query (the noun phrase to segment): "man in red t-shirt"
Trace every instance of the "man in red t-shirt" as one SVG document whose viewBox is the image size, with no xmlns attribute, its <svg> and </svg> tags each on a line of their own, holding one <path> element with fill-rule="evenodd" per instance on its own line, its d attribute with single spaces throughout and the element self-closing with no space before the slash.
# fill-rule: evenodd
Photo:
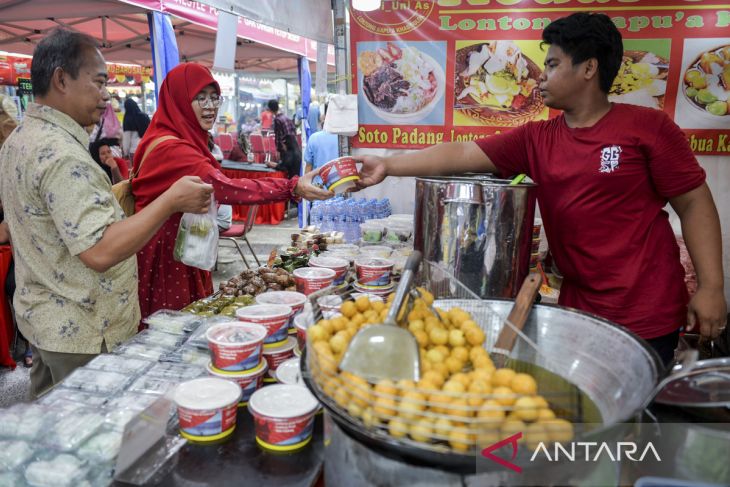
<svg viewBox="0 0 730 487">
<path fill-rule="evenodd" d="M 273 120 L 275 115 L 268 106 L 272 101 L 277 103 L 276 100 L 270 100 L 265 106 L 264 110 L 262 111 L 260 116 L 261 120 L 261 131 L 269 131 L 273 130 Z"/>
<path fill-rule="evenodd" d="M 621 35 L 607 15 L 578 13 L 551 23 L 543 32 L 543 39 L 549 46 L 539 86 L 545 105 L 564 112 L 554 119 L 530 123 L 503 134 L 472 142 L 442 144 L 418 152 L 384 158 L 372 156 L 362 157 L 361 188 L 381 182 L 387 175 L 402 176 L 449 174 L 468 172 L 498 172 L 505 177 L 526 172 L 538 185 L 538 198 L 545 229 L 555 261 L 564 277 L 559 303 L 601 316 L 623 325 L 648 341 L 667 364 L 672 359 L 680 326 L 699 327 L 702 336 L 716 337 L 725 326 L 727 308 L 724 297 L 720 224 L 715 205 L 705 181 L 705 174 L 693 155 L 683 133 L 663 111 L 609 102 L 607 95 L 622 61 L 623 49 Z M 664 207 L 668 201 L 680 217 L 685 240 L 697 272 L 699 287 L 689 304 L 678 248 Z"/>
</svg>

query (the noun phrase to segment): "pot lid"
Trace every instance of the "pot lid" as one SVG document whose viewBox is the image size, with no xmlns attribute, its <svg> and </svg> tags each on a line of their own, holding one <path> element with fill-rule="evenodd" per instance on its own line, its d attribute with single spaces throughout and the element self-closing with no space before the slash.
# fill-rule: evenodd
<svg viewBox="0 0 730 487">
<path fill-rule="evenodd" d="M 656 397 L 655 402 L 671 406 L 692 407 L 730 407 L 730 357 L 699 361 L 690 366 L 687 371 L 678 373 L 677 378 L 668 382 Z"/>
</svg>

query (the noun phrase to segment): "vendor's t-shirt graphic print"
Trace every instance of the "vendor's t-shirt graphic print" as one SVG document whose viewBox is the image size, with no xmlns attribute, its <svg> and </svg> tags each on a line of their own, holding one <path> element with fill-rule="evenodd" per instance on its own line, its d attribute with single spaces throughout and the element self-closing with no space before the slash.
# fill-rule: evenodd
<svg viewBox="0 0 730 487">
<path fill-rule="evenodd" d="M 622 151 L 621 147 L 616 145 L 601 148 L 601 156 L 599 172 L 602 173 L 611 173 L 618 169 L 619 165 L 620 155 Z"/>
</svg>

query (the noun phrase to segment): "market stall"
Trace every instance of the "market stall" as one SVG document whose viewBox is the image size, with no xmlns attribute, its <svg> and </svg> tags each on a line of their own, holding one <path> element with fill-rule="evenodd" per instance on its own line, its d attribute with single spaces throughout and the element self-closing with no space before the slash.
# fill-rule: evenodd
<svg viewBox="0 0 730 487">
<path fill-rule="evenodd" d="M 107 485 L 115 474 L 117 479 L 145 478 L 145 484 L 176 485 L 183 482 L 225 483 L 234 478 L 264 484 L 312 486 L 322 477 L 331 485 L 392 485 L 407 482 L 435 482 L 439 485 L 492 484 L 539 478 L 545 486 L 576 478 L 618 479 L 617 466 L 609 464 L 608 474 L 594 465 L 531 465 L 530 451 L 540 441 L 596 439 L 616 441 L 640 427 L 643 411 L 662 372 L 654 353 L 641 341 L 623 329 L 593 316 L 552 306 L 536 305 L 508 355 L 500 360 L 493 350 L 512 303 L 501 300 L 483 300 L 432 262 L 423 263 L 417 278 L 418 289 L 401 320 L 421 346 L 421 380 L 414 382 L 360 377 L 339 370 L 337 365 L 359 331 L 383 320 L 396 285 L 407 267 L 414 240 L 414 215 L 380 215 L 370 220 L 348 244 L 347 234 L 305 229 L 280 246 L 271 267 L 247 270 L 221 283 L 217 292 L 180 310 L 160 311 L 144 320 L 148 329 L 78 370 L 34 404 L 0 410 L 0 443 L 9 455 L 0 454 L 0 479 L 18 483 L 22 478 L 36 485 L 87 478 L 93 485 Z M 118 472 L 118 451 L 127 451 L 146 420 L 157 415 L 168 452 L 142 455 L 162 458 L 157 463 Z M 524 431 L 526 442 L 515 459 L 497 451 L 496 457 L 525 469 L 521 477 L 506 473 L 502 463 L 474 456 L 485 445 Z M 205 416 L 195 420 L 200 407 L 235 411 L 228 419 L 209 424 Z M 308 403 L 301 426 L 280 428 L 272 417 L 299 418 L 296 408 Z M 706 430 L 663 430 L 684 442 Z M 730 472 L 714 470 L 699 478 L 717 481 L 730 479 Z M 659 418 L 691 418 L 673 408 Z M 717 447 L 730 444 L 730 438 L 714 432 Z M 234 388 L 229 400 L 220 391 L 221 383 Z M 633 478 L 652 470 L 652 465 L 640 465 Z M 695 458 L 689 467 L 694 476 L 703 464 Z M 289 388 L 285 396 L 273 398 L 280 387 Z M 193 407 L 189 400 L 216 402 Z M 324 415 L 315 414 L 318 402 L 325 410 Z M 663 468 L 664 475 L 683 475 Z M 578 326 L 587 333 L 574 335 Z"/>
<path fill-rule="evenodd" d="M 727 361 L 690 366 L 656 397 L 664 406 L 647 409 L 665 372 L 648 344 L 623 328 L 596 316 L 555 306 L 535 305 L 519 327 L 510 320 L 513 298 L 528 273 L 540 228 L 534 217 L 534 185 L 490 178 L 424 178 L 415 182 L 414 212 L 392 215 L 386 200 L 338 199 L 312 207 L 313 227 L 300 231 L 278 247 L 270 266 L 247 270 L 221 283 L 216 293 L 178 310 L 164 310 L 146 319 L 148 329 L 74 373 L 35 404 L 0 411 L 0 480 L 10 484 L 59 485 L 64 482 L 105 485 L 126 473 L 117 470 L 121 450 L 128 449 L 136 427 L 162 405 L 162 435 L 179 446 L 148 472 L 147 479 L 165 485 L 245 482 L 280 485 L 314 485 L 323 473 L 327 485 L 498 485 L 633 484 L 649 474 L 728 485 L 730 478 L 726 455 L 730 441 L 726 416 L 713 426 L 685 424 L 676 429 L 665 423 L 697 421 L 697 408 L 727 414 Z M 416 350 L 418 378 L 397 380 L 364 371 L 356 375 L 343 364 L 357 336 L 390 317 L 408 331 Z M 535 459 L 537 452 L 587 441 L 615 443 L 654 440 L 657 463 L 626 464 L 607 458 L 586 461 Z M 263 166 L 225 161 L 222 168 L 229 177 L 273 177 Z M 362 99 L 370 115 L 380 118 L 361 133 L 395 133 L 398 124 Z M 418 273 L 401 316 L 393 293 L 407 269 Z M 414 247 L 427 255 L 419 270 L 409 259 Z M 418 46 L 436 56 L 447 57 L 441 47 Z M 362 52 L 373 53 L 376 46 L 362 45 Z M 416 16 L 403 26 L 412 27 L 422 18 Z M 376 353 L 370 363 L 390 357 Z M 501 339 L 507 329 L 509 347 Z M 695 404 L 681 401 L 691 394 Z M 272 207 L 271 222 L 280 213 Z M 246 207 L 233 209 L 241 217 Z M 420 126 L 408 128 L 418 136 Z M 477 237 L 489 242 L 476 246 Z"/>
</svg>

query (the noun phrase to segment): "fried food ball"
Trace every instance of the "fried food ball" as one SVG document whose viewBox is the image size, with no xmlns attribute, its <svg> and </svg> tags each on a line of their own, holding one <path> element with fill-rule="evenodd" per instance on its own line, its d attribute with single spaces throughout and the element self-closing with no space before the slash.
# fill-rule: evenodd
<svg viewBox="0 0 730 487">
<path fill-rule="evenodd" d="M 511 380 L 509 385 L 512 390 L 518 394 L 533 395 L 537 394 L 537 383 L 535 379 L 530 375 L 525 373 L 517 373 Z"/>
<path fill-rule="evenodd" d="M 512 369 L 506 368 L 502 368 L 495 371 L 492 377 L 492 384 L 497 387 L 510 387 L 512 379 L 518 374 Z"/>
</svg>

